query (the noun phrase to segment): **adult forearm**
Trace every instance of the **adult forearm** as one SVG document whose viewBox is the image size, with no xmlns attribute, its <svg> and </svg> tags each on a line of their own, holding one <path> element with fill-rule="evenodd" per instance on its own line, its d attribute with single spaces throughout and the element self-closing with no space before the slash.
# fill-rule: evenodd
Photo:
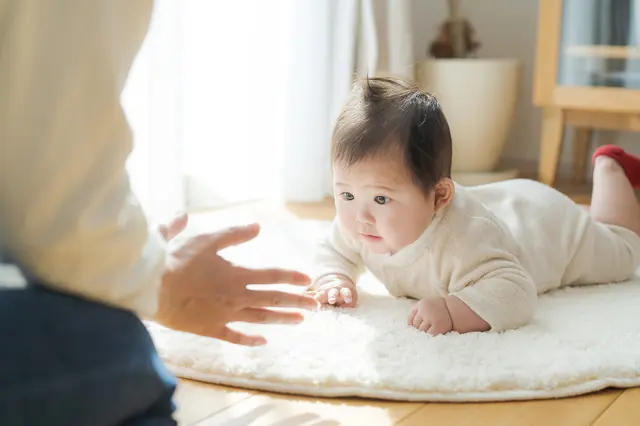
<svg viewBox="0 0 640 426">
<path fill-rule="evenodd" d="M 43 282 L 57 289 L 135 311 L 143 315 L 152 315 L 155 309 L 157 288 L 164 263 L 164 245 L 160 236 L 150 231 L 144 214 L 130 188 L 125 162 L 132 149 L 132 135 L 120 102 L 120 95 L 132 62 L 146 33 L 152 6 L 152 1 L 97 0 L 89 2 L 82 0 L 19 1 L 9 1 L 11 13 L 6 15 L 1 30 L 4 54 L 0 56 L 0 194 L 0 227 L 4 248 L 20 266 Z"/>
</svg>

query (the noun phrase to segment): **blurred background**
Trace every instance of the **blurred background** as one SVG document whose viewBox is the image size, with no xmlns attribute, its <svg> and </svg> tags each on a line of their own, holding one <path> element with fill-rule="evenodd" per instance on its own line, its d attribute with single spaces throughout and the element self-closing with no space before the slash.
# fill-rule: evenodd
<svg viewBox="0 0 640 426">
<path fill-rule="evenodd" d="M 135 150 L 128 164 L 135 190 L 152 219 L 158 221 L 177 209 L 202 211 L 262 200 L 277 200 L 290 203 L 326 203 L 331 194 L 329 147 L 332 122 L 356 75 L 396 75 L 411 79 L 438 97 L 451 124 L 454 141 L 454 180 L 471 185 L 515 177 L 533 178 L 558 187 L 581 202 L 588 202 L 591 151 L 599 144 L 616 143 L 640 155 L 640 84 L 640 1 L 636 0 L 464 0 L 181 0 L 157 0 L 151 29 L 130 75 L 122 100 L 135 134 Z"/>
</svg>

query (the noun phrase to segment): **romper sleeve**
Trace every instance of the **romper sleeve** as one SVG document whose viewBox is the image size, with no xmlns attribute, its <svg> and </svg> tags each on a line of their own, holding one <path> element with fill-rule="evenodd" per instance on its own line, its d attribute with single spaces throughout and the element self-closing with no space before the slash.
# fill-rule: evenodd
<svg viewBox="0 0 640 426">
<path fill-rule="evenodd" d="M 489 221 L 478 219 L 482 222 L 464 239 L 468 242 L 460 253 L 460 258 L 451 279 L 449 293 L 458 298 L 491 326 L 491 331 L 501 331 L 518 328 L 525 325 L 533 318 L 537 300 L 537 291 L 535 283 L 528 272 L 523 268 L 514 254 L 517 250 L 515 243 L 507 232 Z"/>
</svg>

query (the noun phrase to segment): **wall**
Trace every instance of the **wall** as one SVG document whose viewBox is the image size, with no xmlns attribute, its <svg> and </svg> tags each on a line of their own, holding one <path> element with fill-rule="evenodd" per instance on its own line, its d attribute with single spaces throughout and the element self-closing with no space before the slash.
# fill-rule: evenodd
<svg viewBox="0 0 640 426">
<path fill-rule="evenodd" d="M 496 57 L 515 57 L 521 59 L 523 66 L 523 78 L 520 97 L 511 133 L 503 154 L 503 162 L 515 165 L 528 171 L 535 171 L 537 166 L 540 134 L 541 114 L 539 109 L 532 105 L 532 79 L 536 46 L 537 18 L 538 1 L 534 0 L 462 0 L 463 13 L 470 19 L 476 30 L 476 35 L 482 45 L 477 56 L 485 58 Z M 438 25 L 445 19 L 447 12 L 447 0 L 413 0 L 413 19 L 415 55 L 418 61 L 426 58 L 428 45 L 435 37 Z M 640 137 L 636 134 L 626 134 L 618 135 L 612 132 L 598 132 L 591 146 L 607 143 L 619 143 L 626 149 L 640 155 Z M 565 143 L 561 163 L 561 174 L 569 172 L 571 158 L 570 143 Z"/>
</svg>

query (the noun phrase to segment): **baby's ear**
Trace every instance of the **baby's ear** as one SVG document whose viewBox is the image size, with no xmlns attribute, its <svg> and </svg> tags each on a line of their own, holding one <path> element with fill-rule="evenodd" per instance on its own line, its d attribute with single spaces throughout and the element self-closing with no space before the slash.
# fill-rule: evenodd
<svg viewBox="0 0 640 426">
<path fill-rule="evenodd" d="M 434 189 L 435 212 L 438 212 L 449 204 L 453 198 L 455 194 L 455 186 L 452 180 L 448 178 L 442 178 L 436 185 Z"/>
</svg>

